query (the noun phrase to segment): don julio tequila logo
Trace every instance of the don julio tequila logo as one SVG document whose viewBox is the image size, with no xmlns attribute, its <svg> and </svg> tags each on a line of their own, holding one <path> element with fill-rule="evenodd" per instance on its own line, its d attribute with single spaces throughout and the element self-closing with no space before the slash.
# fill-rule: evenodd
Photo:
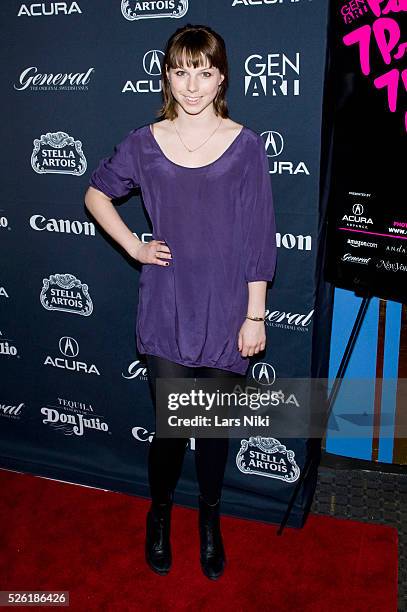
<svg viewBox="0 0 407 612">
<path fill-rule="evenodd" d="M 153 18 L 181 18 L 188 12 L 188 0 L 152 0 L 148 1 L 130 0 L 121 0 L 121 10 L 122 14 L 127 20 L 132 21 L 140 19 Z"/>
<path fill-rule="evenodd" d="M 92 430 L 110 434 L 108 423 L 99 415 L 95 414 L 92 405 L 79 401 L 57 398 L 56 402 L 49 406 L 43 406 L 40 413 L 44 416 L 43 423 L 48 425 L 58 433 L 68 436 L 74 435 L 79 437 L 83 436 Z"/>
<path fill-rule="evenodd" d="M 55 310 L 88 316 L 92 314 L 93 310 L 93 304 L 88 291 L 88 285 L 83 283 L 73 275 L 69 274 L 55 274 L 47 278 L 43 279 L 43 286 L 40 296 L 40 301 L 44 308 L 48 310 Z"/>
<path fill-rule="evenodd" d="M 51 173 L 72 174 L 70 175 L 80 176 L 84 174 L 87 168 L 87 162 L 82 150 L 82 143 L 66 133 L 61 131 L 54 133 L 48 133 L 33 141 L 34 147 L 31 157 L 31 164 L 34 171 L 39 174 Z"/>
</svg>

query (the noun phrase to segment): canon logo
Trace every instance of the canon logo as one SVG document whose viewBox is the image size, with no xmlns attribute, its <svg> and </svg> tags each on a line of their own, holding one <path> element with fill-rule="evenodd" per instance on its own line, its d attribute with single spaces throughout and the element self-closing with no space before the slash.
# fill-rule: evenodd
<svg viewBox="0 0 407 612">
<path fill-rule="evenodd" d="M 53 219 L 55 218 L 46 219 L 43 215 L 37 214 L 30 217 L 29 223 L 32 229 L 39 231 L 44 231 L 80 235 L 82 234 L 86 236 L 95 236 L 95 227 L 93 223 L 89 222 L 81 222 L 77 220 L 61 219 Z"/>
<path fill-rule="evenodd" d="M 138 426 L 136 426 L 132 428 L 132 434 L 137 440 L 143 442 L 147 442 L 145 441 L 151 442 L 154 436 L 154 432 L 148 432 L 144 427 Z"/>
<path fill-rule="evenodd" d="M 282 247 L 288 249 L 306 250 L 308 251 L 312 250 L 312 237 L 309 235 L 305 236 L 301 235 L 286 234 L 282 235 L 277 231 L 276 236 L 277 247 Z"/>
</svg>

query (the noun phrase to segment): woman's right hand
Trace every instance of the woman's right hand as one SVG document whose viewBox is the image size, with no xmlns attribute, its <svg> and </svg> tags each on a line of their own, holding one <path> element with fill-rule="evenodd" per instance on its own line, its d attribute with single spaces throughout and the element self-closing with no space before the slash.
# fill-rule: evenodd
<svg viewBox="0 0 407 612">
<path fill-rule="evenodd" d="M 170 262 L 165 260 L 171 260 L 172 256 L 169 247 L 165 243 L 165 241 L 159 240 L 153 240 L 147 243 L 142 243 L 138 247 L 133 257 L 140 262 L 144 264 L 154 264 L 164 266 L 168 266 Z"/>
</svg>

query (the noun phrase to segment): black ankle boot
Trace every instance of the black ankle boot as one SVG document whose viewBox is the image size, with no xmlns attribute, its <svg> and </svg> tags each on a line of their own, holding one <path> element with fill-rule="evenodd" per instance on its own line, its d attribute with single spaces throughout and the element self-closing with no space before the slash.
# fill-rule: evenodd
<svg viewBox="0 0 407 612">
<path fill-rule="evenodd" d="M 145 551 L 146 561 L 152 570 L 161 575 L 165 575 L 169 572 L 172 562 L 172 558 L 170 540 L 170 531 L 172 503 L 172 498 L 166 503 L 158 503 L 152 502 L 151 506 L 147 514 Z"/>
<path fill-rule="evenodd" d="M 215 580 L 221 576 L 224 570 L 224 566 L 226 561 L 221 532 L 220 529 L 220 499 L 216 504 L 212 506 L 205 502 L 201 495 L 199 497 L 199 522 L 200 544 L 200 560 L 203 573 L 209 578 Z"/>
</svg>

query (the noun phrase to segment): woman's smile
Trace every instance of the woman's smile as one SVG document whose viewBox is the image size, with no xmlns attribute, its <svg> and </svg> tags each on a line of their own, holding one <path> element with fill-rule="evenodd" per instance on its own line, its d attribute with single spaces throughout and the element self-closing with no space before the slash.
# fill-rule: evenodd
<svg viewBox="0 0 407 612">
<path fill-rule="evenodd" d="M 197 97 L 193 97 L 187 96 L 185 94 L 184 98 L 188 103 L 194 105 L 198 103 L 201 98 L 201 96 Z"/>
</svg>

